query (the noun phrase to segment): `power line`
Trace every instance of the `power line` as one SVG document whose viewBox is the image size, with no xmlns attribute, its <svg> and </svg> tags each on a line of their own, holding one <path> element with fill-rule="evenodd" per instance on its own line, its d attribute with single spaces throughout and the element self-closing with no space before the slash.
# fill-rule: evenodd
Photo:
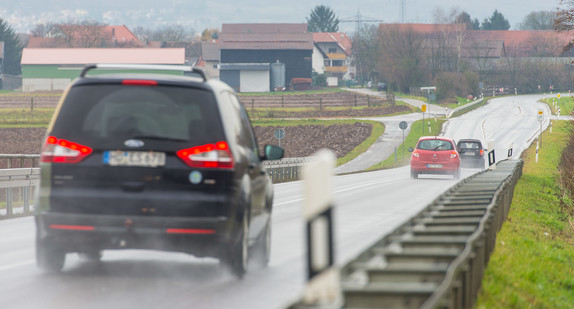
<svg viewBox="0 0 574 309">
<path fill-rule="evenodd" d="M 355 16 L 351 18 L 341 19 L 339 22 L 341 23 L 354 22 L 356 27 L 355 32 L 357 36 L 360 31 L 362 22 L 383 22 L 383 20 L 369 17 L 362 16 L 359 10 L 358 10 L 356 15 Z"/>
</svg>

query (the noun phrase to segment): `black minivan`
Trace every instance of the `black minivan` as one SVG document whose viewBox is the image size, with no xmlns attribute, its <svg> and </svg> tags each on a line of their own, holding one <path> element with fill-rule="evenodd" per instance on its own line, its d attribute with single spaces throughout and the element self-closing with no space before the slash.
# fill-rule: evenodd
<svg viewBox="0 0 574 309">
<path fill-rule="evenodd" d="M 76 253 L 99 261 L 104 250 L 119 249 L 146 249 L 185 252 L 198 256 L 216 257 L 228 265 L 236 276 L 243 277 L 247 267 L 248 255 L 254 254 L 265 264 L 269 261 L 273 186 L 262 164 L 262 160 L 275 160 L 283 157 L 283 149 L 267 144 L 261 155 L 247 114 L 233 89 L 218 80 L 208 80 L 200 70 L 176 66 L 115 65 L 89 65 L 65 91 L 47 130 L 45 142 L 41 151 L 41 179 L 36 201 L 36 257 L 39 268 L 50 271 L 61 271 L 67 253 Z"/>
</svg>

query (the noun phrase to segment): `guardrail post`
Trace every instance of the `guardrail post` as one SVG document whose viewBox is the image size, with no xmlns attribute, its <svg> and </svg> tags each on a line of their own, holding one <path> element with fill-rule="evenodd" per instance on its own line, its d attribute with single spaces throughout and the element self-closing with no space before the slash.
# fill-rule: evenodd
<svg viewBox="0 0 574 309">
<path fill-rule="evenodd" d="M 30 191 L 30 187 L 24 187 L 22 191 L 23 191 L 24 212 L 25 213 L 29 212 L 30 211 L 29 196 Z"/>
<path fill-rule="evenodd" d="M 7 216 L 11 216 L 13 214 L 12 203 L 12 188 L 6 188 L 6 214 Z"/>
</svg>

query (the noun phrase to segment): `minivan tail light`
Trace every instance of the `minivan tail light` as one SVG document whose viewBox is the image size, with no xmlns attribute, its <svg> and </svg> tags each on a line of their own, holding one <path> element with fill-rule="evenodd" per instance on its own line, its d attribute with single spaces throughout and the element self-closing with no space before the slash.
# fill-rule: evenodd
<svg viewBox="0 0 574 309">
<path fill-rule="evenodd" d="M 207 144 L 184 149 L 177 151 L 176 155 L 187 165 L 191 167 L 208 168 L 233 168 L 234 164 L 228 144 L 224 141 L 221 141 L 214 144 Z"/>
<path fill-rule="evenodd" d="M 480 151 L 480 156 L 483 156 L 484 155 L 484 151 L 482 148 Z"/>
<path fill-rule="evenodd" d="M 46 141 L 42 150 L 41 157 L 41 162 L 64 163 L 79 163 L 92 153 L 92 148 L 73 142 L 63 139 L 59 139 L 53 136 L 49 136 Z"/>
</svg>

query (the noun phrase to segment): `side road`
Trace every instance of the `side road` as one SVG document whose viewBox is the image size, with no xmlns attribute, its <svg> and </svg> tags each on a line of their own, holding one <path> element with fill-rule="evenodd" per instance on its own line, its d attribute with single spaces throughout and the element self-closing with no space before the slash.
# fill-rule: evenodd
<svg viewBox="0 0 574 309">
<path fill-rule="evenodd" d="M 403 131 L 399 127 L 400 121 L 406 121 L 408 126 L 404 133 L 405 138 L 409 133 L 413 122 L 422 119 L 422 113 L 412 113 L 410 114 L 400 115 L 388 117 L 360 118 L 382 122 L 385 126 L 385 131 L 369 149 L 351 161 L 336 168 L 335 173 L 339 174 L 356 172 L 364 170 L 384 160 L 393 155 L 395 151 L 403 143 Z M 345 88 L 346 90 L 374 96 L 384 97 L 384 93 L 382 93 L 368 89 L 355 89 Z M 412 106 L 420 108 L 425 102 L 413 99 L 399 99 Z M 437 116 L 444 115 L 444 110 L 442 114 L 438 113 L 441 108 L 440 106 L 431 104 L 431 114 L 433 114 L 432 109 L 437 110 Z"/>
</svg>

